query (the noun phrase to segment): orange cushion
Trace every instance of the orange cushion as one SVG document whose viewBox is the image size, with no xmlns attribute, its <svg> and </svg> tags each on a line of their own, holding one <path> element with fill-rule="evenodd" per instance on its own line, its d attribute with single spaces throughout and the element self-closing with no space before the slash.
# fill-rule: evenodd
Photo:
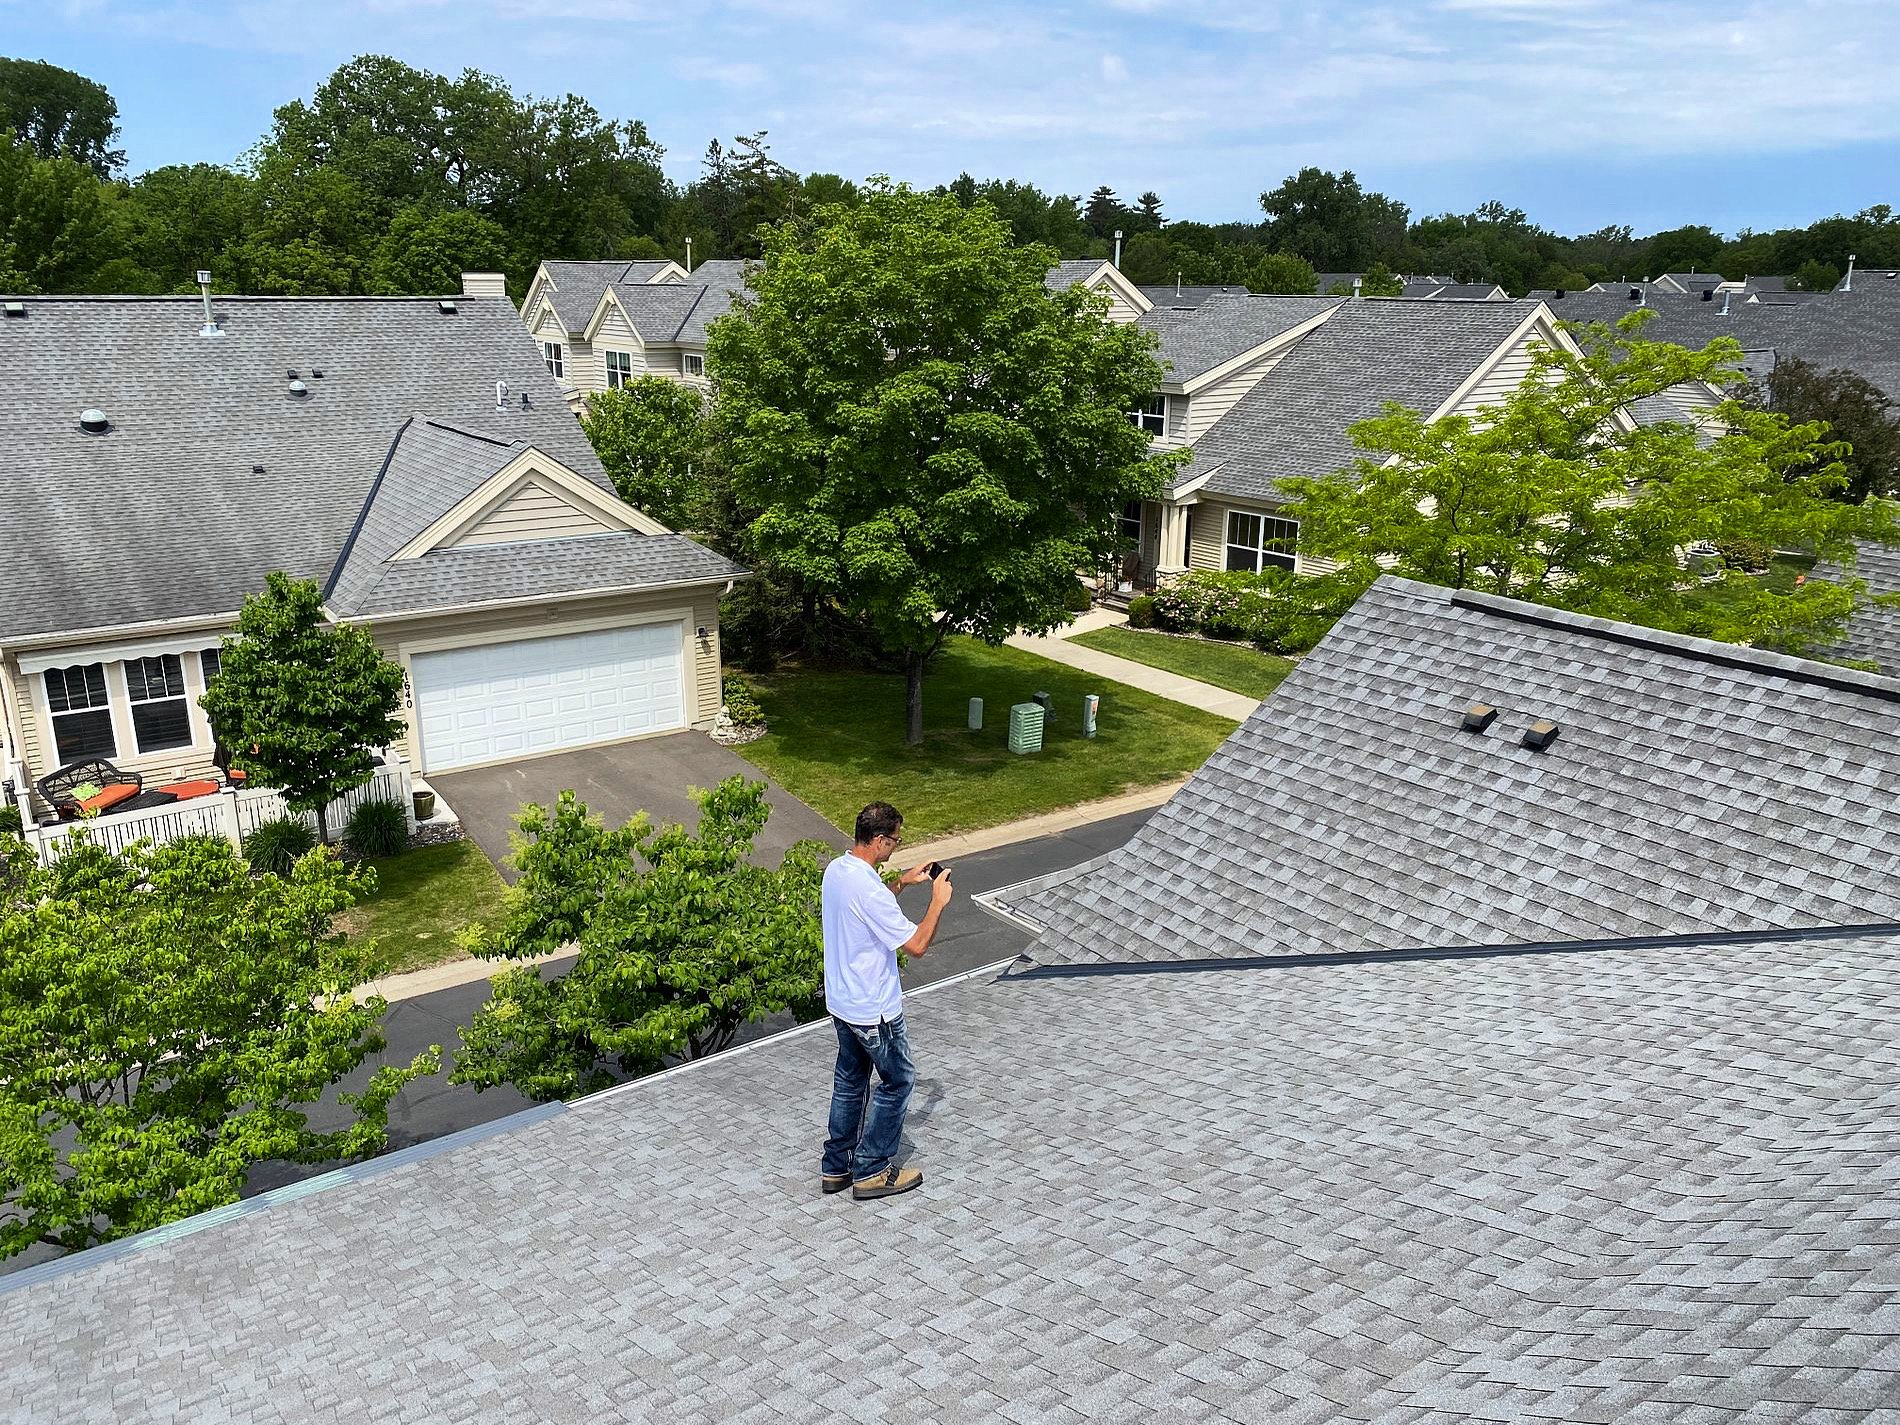
<svg viewBox="0 0 1900 1425">
<path fill-rule="evenodd" d="M 93 796 L 82 800 L 78 803 L 83 810 L 91 812 L 102 812 L 138 794 L 140 788 L 134 783 L 122 783 L 109 786 Z"/>
<path fill-rule="evenodd" d="M 184 800 L 214 794 L 219 790 L 219 783 L 210 779 L 197 779 L 164 784 L 154 789 L 172 794 L 180 800 Z"/>
</svg>

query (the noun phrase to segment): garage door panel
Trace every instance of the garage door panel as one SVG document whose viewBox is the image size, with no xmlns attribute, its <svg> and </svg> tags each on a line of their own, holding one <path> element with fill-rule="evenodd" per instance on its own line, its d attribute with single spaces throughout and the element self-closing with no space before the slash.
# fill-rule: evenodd
<svg viewBox="0 0 1900 1425">
<path fill-rule="evenodd" d="M 597 743 L 684 726 L 684 627 L 679 622 L 539 637 L 411 656 L 422 767 L 437 771 L 474 763 Z"/>
</svg>

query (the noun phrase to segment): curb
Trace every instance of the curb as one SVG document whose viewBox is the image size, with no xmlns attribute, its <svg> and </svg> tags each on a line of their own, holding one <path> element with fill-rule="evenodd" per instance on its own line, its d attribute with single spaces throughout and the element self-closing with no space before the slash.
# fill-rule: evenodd
<svg viewBox="0 0 1900 1425">
<path fill-rule="evenodd" d="M 1130 812 L 1159 806 L 1172 798 L 1188 779 L 1184 778 L 978 831 L 946 837 L 902 849 L 886 864 L 903 871 L 929 860 L 966 856 L 1085 826 Z"/>
</svg>

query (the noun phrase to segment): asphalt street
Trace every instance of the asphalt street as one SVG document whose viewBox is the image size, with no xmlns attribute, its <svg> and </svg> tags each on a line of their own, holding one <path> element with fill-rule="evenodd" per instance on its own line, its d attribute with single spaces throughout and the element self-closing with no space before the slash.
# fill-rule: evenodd
<svg viewBox="0 0 1900 1425">
<path fill-rule="evenodd" d="M 1146 809 L 1075 829 L 975 854 L 952 864 L 956 894 L 929 952 L 906 969 L 905 986 L 912 990 L 1003 959 L 1024 950 L 1030 937 L 973 904 L 971 896 L 1071 866 L 1118 847 L 1153 813 Z M 447 1082 L 461 1031 L 488 996 L 487 982 L 478 981 L 391 1004 L 383 1022 L 388 1045 L 339 1087 L 356 1088 L 383 1062 L 407 1063 L 432 1043 L 444 1048 L 442 1072 L 410 1083 L 392 1103 L 389 1125 L 390 1148 L 400 1148 L 500 1118 L 533 1105 L 510 1087 L 480 1091 Z M 326 1171 L 326 1166 L 267 1164 L 253 1171 L 246 1196 Z M 920 887 L 902 892 L 901 902 L 914 920 L 922 913 L 926 892 Z M 312 1112 L 313 1127 L 340 1125 L 342 1115 L 322 1107 Z M 789 1017 L 759 1025 L 742 1042 L 790 1027 Z M 572 961 L 554 961 L 546 972 L 557 973 Z M 825 1085 L 814 1085 L 813 1094 L 825 1093 Z"/>
</svg>

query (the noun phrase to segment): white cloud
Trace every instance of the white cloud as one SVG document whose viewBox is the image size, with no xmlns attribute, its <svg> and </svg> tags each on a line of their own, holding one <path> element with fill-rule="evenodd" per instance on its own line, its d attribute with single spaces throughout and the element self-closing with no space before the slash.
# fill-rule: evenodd
<svg viewBox="0 0 1900 1425">
<path fill-rule="evenodd" d="M 1130 75 L 1125 61 L 1118 55 L 1112 53 L 1101 56 L 1100 67 L 1103 79 L 1112 83 L 1125 82 Z"/>
</svg>

